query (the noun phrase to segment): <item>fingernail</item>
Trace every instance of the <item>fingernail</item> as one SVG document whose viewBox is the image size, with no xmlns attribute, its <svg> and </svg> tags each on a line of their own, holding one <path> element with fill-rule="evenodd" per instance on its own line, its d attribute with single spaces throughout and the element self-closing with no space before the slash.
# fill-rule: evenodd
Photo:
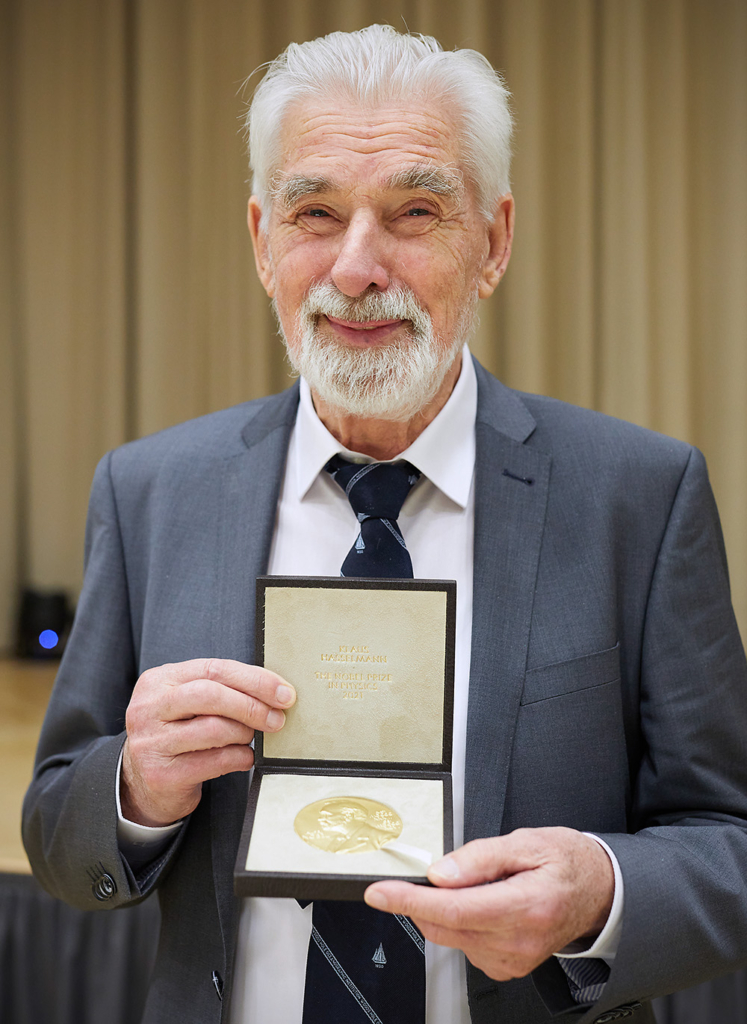
<svg viewBox="0 0 747 1024">
<path fill-rule="evenodd" d="M 366 903 L 370 906 L 376 909 L 383 910 L 387 909 L 388 902 L 385 894 L 378 890 L 373 890 L 365 891 L 364 898 Z"/>
<path fill-rule="evenodd" d="M 267 725 L 269 729 L 275 730 L 279 729 L 283 726 L 285 719 L 283 712 L 273 708 L 268 714 L 267 719 Z"/>
<path fill-rule="evenodd" d="M 460 869 L 455 859 L 448 856 L 430 867 L 429 875 L 436 875 L 447 880 L 453 881 L 460 876 Z"/>
<path fill-rule="evenodd" d="M 280 684 L 276 690 L 276 700 L 281 704 L 285 705 L 290 704 L 293 699 L 294 694 L 292 689 L 288 685 Z"/>
</svg>

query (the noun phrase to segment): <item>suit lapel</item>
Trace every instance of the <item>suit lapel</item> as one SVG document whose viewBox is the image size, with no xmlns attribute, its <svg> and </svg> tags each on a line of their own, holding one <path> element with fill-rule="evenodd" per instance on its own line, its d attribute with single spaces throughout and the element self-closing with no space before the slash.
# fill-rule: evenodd
<svg viewBox="0 0 747 1024">
<path fill-rule="evenodd" d="M 254 653 L 255 580 L 257 576 L 266 572 L 290 434 L 295 419 L 298 397 L 297 386 L 266 402 L 244 428 L 242 435 L 246 450 L 226 461 L 222 477 L 221 516 L 216 566 L 219 577 L 219 613 L 217 617 L 217 648 L 223 655 L 253 664 Z M 227 879 L 232 880 L 248 787 L 248 775 L 234 772 L 209 784 L 213 876 L 224 943 L 228 955 L 232 955 L 235 932 L 237 903 Z"/>
<path fill-rule="evenodd" d="M 533 599 L 546 511 L 551 456 L 524 443 L 535 430 L 535 422 L 521 400 L 478 366 L 478 409 L 476 429 L 475 524 L 473 618 L 468 716 L 465 791 L 465 840 L 499 834 L 506 791 L 510 758 L 526 664 Z"/>
</svg>

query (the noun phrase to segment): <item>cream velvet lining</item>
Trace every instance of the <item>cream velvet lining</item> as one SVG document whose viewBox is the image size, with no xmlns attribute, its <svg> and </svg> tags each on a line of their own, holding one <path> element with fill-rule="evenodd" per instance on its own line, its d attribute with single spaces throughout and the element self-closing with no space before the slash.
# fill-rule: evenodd
<svg viewBox="0 0 747 1024">
<path fill-rule="evenodd" d="M 446 616 L 446 595 L 442 592 L 391 590 L 363 590 L 288 586 L 265 589 L 265 665 L 294 684 L 298 695 L 296 705 L 286 713 L 286 724 L 280 732 L 263 736 L 264 754 L 268 758 L 395 762 L 440 763 L 442 758 Z"/>
<path fill-rule="evenodd" d="M 430 852 L 434 861 L 443 856 L 443 782 L 436 780 L 290 775 L 273 773 L 263 776 L 245 868 L 250 871 L 386 876 L 391 875 L 424 876 L 424 865 L 402 854 L 387 851 L 386 846 L 377 851 L 358 853 L 332 853 L 314 848 L 300 838 L 294 830 L 294 820 L 299 811 L 312 802 L 330 797 L 366 797 L 387 804 L 401 817 L 404 826 L 399 841 Z"/>
</svg>

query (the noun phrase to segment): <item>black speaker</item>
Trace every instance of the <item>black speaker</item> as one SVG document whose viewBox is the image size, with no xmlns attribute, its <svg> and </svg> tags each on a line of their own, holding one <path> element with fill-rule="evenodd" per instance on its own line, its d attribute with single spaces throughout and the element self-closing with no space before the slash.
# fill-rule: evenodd
<svg viewBox="0 0 747 1024">
<path fill-rule="evenodd" d="M 73 610 L 69 596 L 63 591 L 43 591 L 27 589 L 22 592 L 19 615 L 17 651 L 18 656 L 23 658 L 52 659 L 60 658 L 66 644 L 73 618 Z"/>
</svg>

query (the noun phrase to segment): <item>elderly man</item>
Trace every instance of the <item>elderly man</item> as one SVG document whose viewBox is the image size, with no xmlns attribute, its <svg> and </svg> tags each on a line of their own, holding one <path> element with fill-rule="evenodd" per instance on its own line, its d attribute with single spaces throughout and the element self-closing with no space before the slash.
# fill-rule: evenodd
<svg viewBox="0 0 747 1024">
<path fill-rule="evenodd" d="M 159 889 L 164 925 L 146 1021 L 319 1022 L 543 1022 L 561 1014 L 574 1021 L 653 1020 L 646 999 L 744 964 L 747 928 L 747 790 L 745 662 L 731 610 L 720 532 L 702 458 L 689 446 L 560 402 L 510 392 L 471 360 L 466 345 L 478 301 L 492 294 L 507 267 L 514 227 L 508 163 L 511 122 L 501 81 L 474 51 L 442 52 L 436 41 L 375 27 L 291 47 L 272 64 L 256 94 L 249 117 L 254 183 L 248 218 L 260 277 L 273 303 L 300 387 L 190 423 L 109 453 L 97 471 L 90 510 L 85 588 L 41 739 L 36 772 L 25 806 L 25 838 L 34 869 L 47 889 L 81 907 L 123 906 Z M 360 550 L 358 517 L 337 477 L 371 462 L 384 493 L 406 462 L 401 511 L 377 513 L 385 539 L 366 575 L 411 575 L 458 580 L 453 774 L 456 850 L 430 868 L 431 888 L 390 881 L 368 887 L 365 905 L 254 899 L 239 907 L 232 894 L 232 871 L 245 802 L 254 730 L 279 731 L 296 695 L 283 679 L 251 664 L 254 579 L 260 573 L 334 576 Z"/>
</svg>

